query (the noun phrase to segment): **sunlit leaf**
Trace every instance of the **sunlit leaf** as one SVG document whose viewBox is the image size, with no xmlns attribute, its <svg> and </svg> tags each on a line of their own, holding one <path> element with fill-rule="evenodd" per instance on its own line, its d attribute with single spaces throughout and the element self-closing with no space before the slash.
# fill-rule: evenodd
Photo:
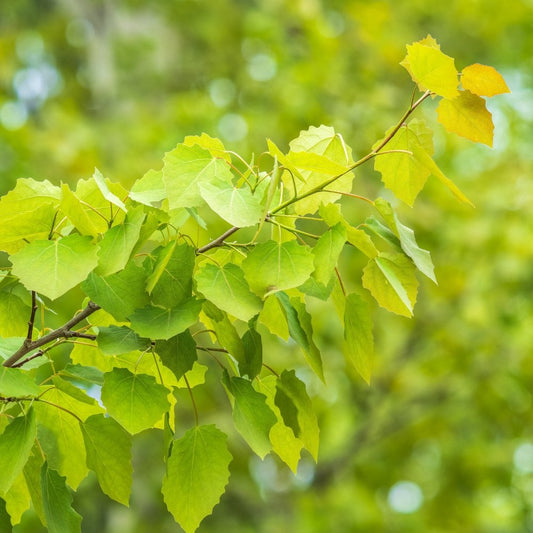
<svg viewBox="0 0 533 533">
<path fill-rule="evenodd" d="M 229 478 L 228 466 L 232 459 L 226 444 L 227 436 L 213 425 L 207 426 L 197 426 L 191 429 L 181 438 L 173 442 L 170 455 L 167 461 L 167 470 L 162 487 L 163 496 L 168 509 L 186 533 L 191 533 L 195 531 L 204 517 L 211 513 L 224 491 Z"/>
<path fill-rule="evenodd" d="M 86 279 L 88 275 L 97 265 L 97 248 L 91 241 L 91 237 L 84 237 L 77 234 L 73 234 L 56 240 L 43 240 L 35 241 L 29 244 L 19 252 L 10 257 L 13 267 L 13 274 L 17 276 L 27 289 L 35 291 L 54 300 Z"/>
<path fill-rule="evenodd" d="M 475 63 L 463 69 L 461 75 L 461 83 L 464 89 L 469 91 L 473 94 L 491 97 L 498 94 L 507 93 L 511 92 L 508 87 L 504 79 L 497 70 L 490 66 Z"/>
<path fill-rule="evenodd" d="M 458 73 L 455 67 L 454 59 L 442 53 L 434 40 L 429 41 L 426 39 L 407 46 L 407 55 L 400 64 L 406 68 L 414 80 L 422 91 L 428 90 L 446 98 L 454 98 L 458 93 Z"/>
<path fill-rule="evenodd" d="M 439 104 L 437 110 L 439 122 L 445 127 L 447 131 L 455 133 L 472 141 L 482 143 L 492 147 L 494 126 L 492 119 L 492 114 L 486 109 L 485 99 L 466 90 L 460 91 L 459 95 L 451 100 L 443 99 Z"/>
<path fill-rule="evenodd" d="M 240 267 L 234 264 L 227 264 L 222 267 L 207 262 L 195 275 L 198 291 L 221 309 L 238 318 L 245 321 L 249 320 L 259 312 L 261 308 L 261 301 L 256 295 L 252 293 L 244 277 L 244 274 Z"/>
<path fill-rule="evenodd" d="M 259 198 L 255 195 L 253 195 L 248 187 L 237 188 L 226 181 L 209 181 L 199 185 L 201 195 L 212 210 L 222 218 L 233 226 L 244 227 L 251 226 L 259 223 L 262 219 L 264 210 Z"/>
<path fill-rule="evenodd" d="M 270 291 L 283 290 L 303 284 L 314 269 L 313 256 L 308 247 L 302 246 L 294 241 L 279 243 L 272 241 L 267 241 L 256 246 L 251 250 L 241 265 L 246 278 L 252 290 L 258 294 L 262 295 Z"/>
</svg>

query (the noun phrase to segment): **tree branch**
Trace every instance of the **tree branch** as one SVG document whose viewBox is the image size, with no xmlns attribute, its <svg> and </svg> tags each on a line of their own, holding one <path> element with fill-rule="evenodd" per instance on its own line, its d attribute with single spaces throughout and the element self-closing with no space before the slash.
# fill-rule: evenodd
<svg viewBox="0 0 533 533">
<path fill-rule="evenodd" d="M 223 245 L 225 239 L 226 239 L 241 228 L 234 226 L 212 241 L 211 242 L 196 250 L 196 254 L 200 254 L 205 252 L 213 248 L 218 247 Z"/>
<path fill-rule="evenodd" d="M 14 367 L 19 360 L 32 351 L 53 341 L 60 338 L 81 337 L 83 334 L 71 331 L 71 328 L 79 323 L 96 311 L 100 309 L 99 305 L 90 300 L 86 307 L 80 312 L 59 328 L 33 341 L 29 338 L 25 339 L 22 345 L 13 355 L 3 362 L 3 366 L 8 367 Z M 94 336 L 84 338 L 94 338 Z M 27 335 L 30 335 L 30 330 Z"/>
</svg>

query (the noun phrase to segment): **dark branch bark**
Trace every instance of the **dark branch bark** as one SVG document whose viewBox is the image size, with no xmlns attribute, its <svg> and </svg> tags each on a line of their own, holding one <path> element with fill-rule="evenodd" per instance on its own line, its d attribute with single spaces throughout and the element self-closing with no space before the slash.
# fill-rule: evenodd
<svg viewBox="0 0 533 533">
<path fill-rule="evenodd" d="M 200 248 L 196 249 L 196 254 L 200 254 L 205 252 L 213 248 L 218 247 L 223 245 L 225 239 L 226 239 L 241 228 L 234 226 L 214 240 Z"/>
<path fill-rule="evenodd" d="M 100 306 L 90 300 L 86 307 L 61 327 L 33 341 L 29 338 L 26 338 L 21 347 L 10 357 L 2 365 L 6 367 L 14 367 L 19 360 L 35 349 L 45 345 L 59 338 L 80 337 L 86 335 L 71 331 L 71 328 L 75 326 L 96 311 L 100 309 Z M 93 339 L 94 336 L 84 337 Z"/>
</svg>

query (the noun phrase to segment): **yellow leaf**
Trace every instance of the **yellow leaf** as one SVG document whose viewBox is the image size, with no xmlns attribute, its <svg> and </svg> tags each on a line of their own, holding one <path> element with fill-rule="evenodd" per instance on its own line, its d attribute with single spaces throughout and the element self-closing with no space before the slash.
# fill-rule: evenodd
<svg viewBox="0 0 533 533">
<path fill-rule="evenodd" d="M 486 96 L 490 97 L 499 94 L 511 92 L 502 76 L 497 70 L 490 66 L 482 65 L 477 63 L 467 67 L 462 71 L 461 80 L 463 88 L 468 90 L 472 93 L 481 96 Z"/>
<path fill-rule="evenodd" d="M 494 127 L 491 113 L 487 110 L 484 99 L 467 91 L 461 91 L 458 97 L 451 100 L 445 99 L 441 100 L 437 109 L 438 117 L 439 122 L 445 127 L 447 131 L 452 132 L 476 142 L 484 143 L 491 147 L 493 143 L 493 133 Z"/>
<path fill-rule="evenodd" d="M 458 74 L 454 64 L 454 59 L 441 52 L 438 43 L 429 35 L 424 39 L 407 46 L 407 55 L 400 64 L 406 68 L 414 81 L 418 84 L 420 90 L 428 90 L 446 98 L 454 98 L 458 93 Z"/>
</svg>

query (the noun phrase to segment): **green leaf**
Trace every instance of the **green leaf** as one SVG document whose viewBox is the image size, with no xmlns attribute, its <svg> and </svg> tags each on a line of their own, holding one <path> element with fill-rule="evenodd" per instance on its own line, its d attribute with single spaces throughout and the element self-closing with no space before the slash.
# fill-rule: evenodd
<svg viewBox="0 0 533 533">
<path fill-rule="evenodd" d="M 178 380 L 187 372 L 192 369 L 194 363 L 197 359 L 196 344 L 193 338 L 188 330 L 167 340 L 157 340 L 155 346 L 155 350 L 161 359 L 162 363 L 173 372 Z"/>
<path fill-rule="evenodd" d="M 252 293 L 244 277 L 244 273 L 239 266 L 230 263 L 220 267 L 211 263 L 207 263 L 196 273 L 195 277 L 198 291 L 219 308 L 244 321 L 247 321 L 260 312 L 261 306 L 261 301 L 256 295 Z"/>
<path fill-rule="evenodd" d="M 152 169 L 145 173 L 143 177 L 136 181 L 133 185 L 129 194 L 129 197 L 133 200 L 148 206 L 158 205 L 166 196 L 166 189 L 162 179 L 163 175 L 162 171 L 156 171 Z"/>
<path fill-rule="evenodd" d="M 239 366 L 246 364 L 244 348 L 242 341 L 235 327 L 228 318 L 227 314 L 219 309 L 208 301 L 204 302 L 204 309 L 205 317 L 202 317 L 202 320 L 207 327 L 215 332 L 216 339 L 221 346 L 226 349 L 233 358 L 238 362 Z"/>
<path fill-rule="evenodd" d="M 50 467 L 66 477 L 68 485 L 75 489 L 86 476 L 88 471 L 85 461 L 86 453 L 82 434 L 77 419 L 71 413 L 83 420 L 92 415 L 100 413 L 104 410 L 82 391 L 68 383 L 56 377 L 53 381 L 55 388 L 49 389 L 41 397 L 44 401 L 37 402 L 35 406 L 36 418 L 38 426 L 38 437 L 40 445 L 46 456 Z"/>
<path fill-rule="evenodd" d="M 0 436 L 0 495 L 4 496 L 21 473 L 25 464 L 29 457 L 34 442 L 36 437 L 36 431 L 35 418 L 33 408 L 30 408 L 25 416 L 21 416 L 17 417 L 10 422 Z"/>
<path fill-rule="evenodd" d="M 377 256 L 379 252 L 369 235 L 368 235 L 362 230 L 345 224 L 347 241 L 352 245 L 358 249 L 371 259 Z"/>
<path fill-rule="evenodd" d="M 346 172 L 347 168 L 354 164 L 351 154 L 351 150 L 340 135 L 335 133 L 333 128 L 322 125 L 318 127 L 311 127 L 307 130 L 300 133 L 299 137 L 290 142 L 290 151 L 286 158 L 292 167 L 297 168 L 304 182 L 296 182 L 297 194 L 301 195 L 318 187 L 335 176 L 341 176 L 330 185 L 332 190 L 343 192 L 350 192 L 352 187 L 353 172 Z M 295 213 L 302 215 L 316 212 L 320 206 L 322 202 L 333 202 L 338 200 L 342 195 L 331 193 L 318 193 L 307 196 L 293 205 Z M 292 178 L 289 173 L 285 171 L 283 178 L 285 189 L 294 193 L 294 186 Z M 280 164 L 284 162 L 279 157 Z"/>
<path fill-rule="evenodd" d="M 414 152 L 418 160 L 425 165 L 426 165 L 433 175 L 439 179 L 460 201 L 474 207 L 474 205 L 462 192 L 448 177 L 446 177 L 429 154 L 424 151 L 414 146 Z"/>
<path fill-rule="evenodd" d="M 17 478 L 7 493 L 3 497 L 6 503 L 6 508 L 11 520 L 12 524 L 19 524 L 23 513 L 30 508 L 31 502 L 30 494 L 23 474 L 20 474 Z M 10 527 L 8 531 L 12 531 Z"/>
<path fill-rule="evenodd" d="M 278 407 L 275 403 L 275 398 L 277 390 L 276 387 L 277 378 L 271 375 L 263 377 L 255 383 L 259 392 L 265 395 L 267 404 L 277 417 L 277 422 L 272 427 L 269 434 L 269 438 L 274 452 L 289 466 L 294 473 L 296 473 L 298 464 L 303 446 L 302 441 L 296 437 L 293 429 L 285 424 Z"/>
<path fill-rule="evenodd" d="M 163 181 L 165 185 L 170 209 L 176 209 L 180 207 L 192 207 L 199 206 L 204 202 L 200 193 L 199 185 L 217 180 L 231 183 L 231 174 L 227 162 L 218 158 L 213 158 L 210 152 L 197 145 L 189 146 L 178 144 L 175 149 L 165 154 L 163 172 Z"/>
<path fill-rule="evenodd" d="M 369 385 L 372 369 L 374 345 L 373 339 L 371 315 L 369 306 L 367 302 L 357 294 L 354 293 L 347 295 L 346 300 L 344 318 L 344 352 L 346 359 Z"/>
<path fill-rule="evenodd" d="M 145 306 L 148 302 L 148 295 L 145 290 L 145 273 L 143 268 L 138 266 L 131 260 L 124 270 L 105 277 L 102 277 L 92 272 L 82 286 L 83 291 L 96 303 L 113 316 L 116 320 L 123 321 L 138 308 Z"/>
<path fill-rule="evenodd" d="M 314 414 L 310 398 L 307 394 L 304 383 L 296 377 L 294 370 L 284 370 L 278 379 L 276 385 L 277 389 L 275 397 L 275 402 L 279 409 L 286 425 L 292 428 L 296 435 L 303 443 L 305 447 L 311 454 L 316 461 L 318 457 L 319 431 L 316 415 Z"/>
<path fill-rule="evenodd" d="M 41 240 L 32 242 L 20 251 L 10 257 L 13 267 L 12 271 L 27 289 L 35 291 L 48 297 L 53 300 L 57 298 L 86 279 L 88 275 L 97 265 L 97 249 L 92 243 L 90 237 L 84 237 L 76 234 L 54 240 Z"/>
<path fill-rule="evenodd" d="M 149 428 L 161 419 L 163 415 L 171 407 L 168 399 L 169 389 L 157 383 L 154 377 L 143 374 L 134 374 L 124 368 L 115 368 L 110 372 L 105 374 L 101 395 L 102 401 L 106 407 L 110 416 L 116 419 L 129 433 L 134 434 Z"/>
<path fill-rule="evenodd" d="M 118 355 L 136 350 L 145 350 L 150 344 L 150 340 L 138 336 L 136 332 L 125 326 L 116 327 L 112 325 L 108 327 L 100 327 L 97 338 L 98 346 L 103 353 L 107 355 Z"/>
<path fill-rule="evenodd" d="M 65 482 L 65 478 L 60 476 L 56 471 L 49 468 L 46 462 L 42 465 L 41 474 L 41 487 L 43 498 L 43 505 L 48 531 L 50 533 L 81 533 L 81 516 L 71 507 L 72 501 L 72 496 Z"/>
<path fill-rule="evenodd" d="M 23 210 L 12 213 L 4 212 L 0 216 L 0 250 L 10 253 L 15 253 L 26 246 L 28 242 L 47 238 L 53 226 L 55 217 L 57 216 L 57 207 L 47 203 L 29 211 Z"/>
<path fill-rule="evenodd" d="M 36 396 L 39 394 L 40 390 L 33 380 L 24 370 L 16 368 L 10 368 L 2 366 L 0 368 L 0 396 L 7 397 L 13 397 Z"/>
<path fill-rule="evenodd" d="M 312 276 L 321 284 L 327 285 L 331 279 L 335 268 L 337 264 L 338 258 L 343 249 L 346 239 L 346 231 L 342 224 L 340 223 L 325 232 L 318 240 L 312 250 L 314 258 L 314 263 L 315 269 Z"/>
<path fill-rule="evenodd" d="M 72 380 L 77 383 L 81 383 L 88 387 L 95 385 L 101 386 L 103 383 L 103 373 L 97 368 L 68 363 L 60 372 L 61 377 Z"/>
<path fill-rule="evenodd" d="M 0 531 L 6 531 L 4 532 L 12 531 L 12 524 L 10 516 L 6 509 L 6 504 L 5 500 L 0 498 Z"/>
<path fill-rule="evenodd" d="M 254 329 L 249 329 L 243 335 L 242 339 L 244 350 L 244 361 L 239 366 L 239 371 L 241 376 L 247 375 L 249 379 L 253 379 L 261 372 L 263 359 L 262 356 L 263 351 L 262 348 L 262 339 L 260 334 Z"/>
<path fill-rule="evenodd" d="M 174 441 L 167 463 L 167 470 L 162 487 L 163 496 L 168 509 L 186 533 L 191 533 L 195 531 L 204 517 L 210 514 L 222 495 L 229 478 L 228 466 L 232 458 L 227 448 L 226 435 L 219 430 L 213 424 L 208 426 L 197 426 L 191 429 L 180 439 Z"/>
<path fill-rule="evenodd" d="M 423 121 L 414 120 L 409 124 L 403 125 L 386 145 L 385 151 L 396 150 L 404 150 L 400 153 L 388 153 L 378 154 L 374 161 L 374 168 L 381 173 L 383 182 L 387 188 L 393 191 L 395 195 L 409 205 L 412 206 L 417 196 L 424 186 L 431 172 L 423 162 L 419 161 L 417 156 L 420 150 L 433 154 L 432 132 Z M 375 146 L 379 145 L 382 141 L 378 141 Z M 393 130 L 391 129 L 385 134 L 387 135 Z"/>
<path fill-rule="evenodd" d="M 231 163 L 231 155 L 226 150 L 221 140 L 217 138 L 216 139 L 205 133 L 199 135 L 185 136 L 183 144 L 187 146 L 192 146 L 197 145 L 209 151 L 213 157 L 221 158 Z"/>
<path fill-rule="evenodd" d="M 131 437 L 114 419 L 100 415 L 93 415 L 80 425 L 85 443 L 87 455 L 87 466 L 96 473 L 98 481 L 104 493 L 116 501 L 128 506 L 132 480 L 131 447 L 132 441 Z"/>
<path fill-rule="evenodd" d="M 182 378 L 179 379 L 176 385 L 177 388 L 187 389 L 191 389 L 197 386 L 205 384 L 205 375 L 209 367 L 198 363 L 198 361 L 195 361 L 191 370 L 187 371 Z"/>
<path fill-rule="evenodd" d="M 267 292 L 287 289 L 299 286 L 306 281 L 314 269 L 313 256 L 308 247 L 299 245 L 294 241 L 279 243 L 269 241 L 256 245 L 250 252 L 241 265 L 251 289 L 258 294 L 263 295 Z"/>
<path fill-rule="evenodd" d="M 224 220 L 233 226 L 244 227 L 252 226 L 258 224 L 262 219 L 264 210 L 259 198 L 253 194 L 248 187 L 237 188 L 226 181 L 211 181 L 200 184 L 200 194 L 212 210 Z"/>
<path fill-rule="evenodd" d="M 274 294 L 267 297 L 264 302 L 263 308 L 260 313 L 258 318 L 259 322 L 265 325 L 271 333 L 278 336 L 286 341 L 288 340 L 290 334 L 288 324 L 281 303 L 275 294 Z"/>
<path fill-rule="evenodd" d="M 35 442 L 30 455 L 24 467 L 23 472 L 24 477 L 34 510 L 43 525 L 46 526 L 46 519 L 44 514 L 43 497 L 41 487 L 41 469 L 44 462 L 42 453 L 37 442 Z"/>
<path fill-rule="evenodd" d="M 193 247 L 187 244 L 178 245 L 177 241 L 173 241 L 157 251 L 157 258 L 152 272 L 147 279 L 147 290 L 150 294 L 152 303 L 163 306 L 168 308 L 176 306 L 191 297 L 192 291 L 192 280 L 195 263 L 195 251 Z"/>
<path fill-rule="evenodd" d="M 25 304 L 17 295 L 12 292 L 2 291 L 0 294 L 0 317 L 10 317 L 6 320 L 0 321 L 0 335 L 4 337 L 12 337 L 26 335 L 28 327 L 28 321 L 30 314 L 30 307 Z"/>
<path fill-rule="evenodd" d="M 62 196 L 61 209 L 71 222 L 82 235 L 90 235 L 95 237 L 106 232 L 109 227 L 109 201 L 104 198 L 94 178 L 88 180 L 79 180 L 76 188 L 76 192 L 72 192 L 66 184 L 62 184 Z M 117 216 L 115 221 L 119 223 L 121 217 Z"/>
<path fill-rule="evenodd" d="M 230 381 L 230 391 L 235 399 L 233 407 L 233 418 L 236 428 L 255 453 L 262 458 L 270 451 L 272 447 L 269 438 L 269 433 L 272 426 L 276 423 L 277 419 L 275 415 L 265 402 L 266 396 L 256 391 L 252 386 L 251 382 L 245 379 L 237 377 L 233 377 Z"/>
<path fill-rule="evenodd" d="M 110 191 L 105 179 L 99 170 L 95 168 L 95 173 L 94 171 L 93 177 L 103 197 L 112 204 L 116 206 L 120 209 L 125 212 L 127 211 L 125 204 L 114 194 Z"/>
<path fill-rule="evenodd" d="M 202 305 L 202 301 L 193 298 L 184 301 L 174 308 L 170 309 L 150 305 L 140 309 L 138 309 L 129 317 L 131 322 L 131 328 L 142 336 L 152 339 L 168 339 L 184 331 L 197 322 Z"/>
<path fill-rule="evenodd" d="M 370 261 L 363 271 L 363 286 L 368 289 L 381 306 L 393 312 L 411 318 L 414 304 L 416 300 L 418 284 L 416 279 L 414 266 L 404 254 L 391 254 L 383 253 Z"/>
<path fill-rule="evenodd" d="M 389 203 L 379 197 L 375 202 L 375 206 L 384 217 L 394 233 L 399 237 L 399 243 L 405 254 L 411 258 L 418 269 L 421 272 L 437 284 L 434 272 L 434 266 L 431 257 L 430 252 L 419 247 L 415 238 L 414 231 L 401 223 Z"/>
<path fill-rule="evenodd" d="M 297 298 L 293 298 L 289 301 L 288 297 L 283 291 L 275 294 L 280 302 L 287 321 L 291 338 L 296 341 L 303 351 L 306 359 L 312 369 L 323 382 L 324 380 L 322 361 L 320 352 L 313 340 L 313 331 L 311 321 L 311 317 L 307 311 L 304 304 Z"/>
<path fill-rule="evenodd" d="M 99 244 L 97 274 L 104 276 L 112 274 L 124 268 L 128 262 L 140 235 L 141 227 L 146 216 L 141 208 L 130 209 L 122 225 L 117 225 L 108 230 Z"/>
</svg>

